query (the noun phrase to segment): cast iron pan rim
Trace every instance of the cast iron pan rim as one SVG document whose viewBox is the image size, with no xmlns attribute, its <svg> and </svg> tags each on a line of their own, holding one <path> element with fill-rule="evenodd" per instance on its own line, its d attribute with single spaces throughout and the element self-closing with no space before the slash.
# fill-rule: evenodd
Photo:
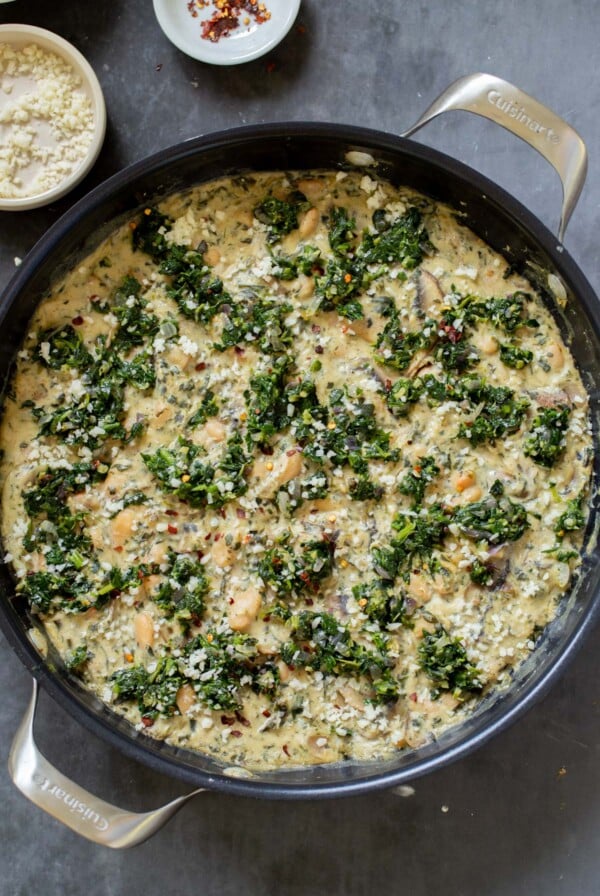
<svg viewBox="0 0 600 896">
<path fill-rule="evenodd" d="M 542 247 L 565 277 L 580 301 L 593 328 L 596 338 L 600 340 L 600 306 L 590 285 L 568 253 L 558 246 L 556 237 L 518 201 L 483 175 L 441 152 L 397 136 L 366 128 L 324 123 L 285 122 L 241 127 L 198 137 L 162 150 L 128 167 L 105 181 L 80 200 L 51 227 L 26 257 L 4 291 L 0 301 L 1 318 L 26 284 L 31 274 L 61 242 L 64 236 L 106 201 L 141 178 L 160 172 L 166 166 L 205 151 L 236 145 L 243 151 L 245 145 L 267 140 L 288 141 L 324 138 L 338 140 L 345 145 L 404 154 L 431 164 L 437 171 L 465 181 L 502 209 Z M 574 630 L 553 663 L 538 680 L 525 686 L 523 693 L 496 719 L 458 743 L 406 767 L 352 780 L 315 784 L 279 784 L 214 774 L 178 763 L 175 759 L 164 757 L 123 734 L 90 708 L 77 700 L 44 663 L 13 615 L 0 610 L 0 625 L 14 650 L 29 671 L 61 706 L 89 730 L 129 757 L 142 762 L 154 770 L 191 784 L 236 795 L 277 799 L 308 799 L 350 796 L 395 786 L 422 776 L 467 755 L 513 723 L 537 702 L 563 672 L 592 628 L 594 612 L 600 602 L 598 594 L 582 612 Z M 239 168 L 244 169 L 242 153 Z"/>
</svg>

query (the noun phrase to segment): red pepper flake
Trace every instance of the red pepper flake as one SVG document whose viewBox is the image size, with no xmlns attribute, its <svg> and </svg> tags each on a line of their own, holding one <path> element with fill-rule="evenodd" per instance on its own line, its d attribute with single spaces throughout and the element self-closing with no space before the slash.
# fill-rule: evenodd
<svg viewBox="0 0 600 896">
<path fill-rule="evenodd" d="M 311 331 L 316 334 L 320 333 L 321 331 L 321 326 L 317 324 L 312 324 L 311 327 Z"/>
<path fill-rule="evenodd" d="M 114 550 L 119 553 L 123 551 L 123 546 L 118 545 L 120 546 L 114 546 Z"/>
<path fill-rule="evenodd" d="M 235 714 L 237 721 L 245 727 L 250 727 L 251 725 L 248 719 L 247 719 L 237 710 L 236 709 Z"/>
<path fill-rule="evenodd" d="M 315 350 L 316 354 L 321 355 L 324 353 L 324 349 L 322 345 L 317 345 L 315 348 Z"/>
<path fill-rule="evenodd" d="M 267 709 L 266 709 L 262 711 L 262 715 L 266 718 L 270 718 L 271 714 L 271 712 Z"/>
<path fill-rule="evenodd" d="M 214 537 L 214 541 L 217 542 L 219 541 L 222 536 L 221 533 L 219 533 L 217 532 Z"/>
<path fill-rule="evenodd" d="M 74 326 L 81 326 L 84 322 L 84 318 L 80 315 L 79 315 L 75 317 L 71 321 Z"/>
<path fill-rule="evenodd" d="M 204 362 L 200 362 L 195 365 L 195 370 L 199 372 L 204 371 L 206 368 L 207 364 Z"/>
<path fill-rule="evenodd" d="M 411 701 L 416 703 L 418 699 L 417 694 L 418 693 L 414 692 L 409 695 L 409 698 Z"/>
<path fill-rule="evenodd" d="M 237 507 L 239 508 L 236 508 L 236 514 L 237 518 L 241 519 L 245 519 L 246 517 L 245 509 Z"/>
<path fill-rule="evenodd" d="M 199 550 L 196 551 L 197 557 L 201 561 L 204 556 L 204 552 Z"/>
<path fill-rule="evenodd" d="M 286 456 L 290 457 L 301 451 L 300 447 L 296 446 L 296 447 L 286 450 Z"/>
<path fill-rule="evenodd" d="M 141 719 L 142 724 L 147 728 L 152 727 L 154 724 L 154 719 L 148 716 L 142 716 Z"/>
<path fill-rule="evenodd" d="M 169 534 L 173 535 L 178 534 L 178 528 L 177 526 L 172 524 L 168 524 L 167 529 L 169 533 Z"/>
<path fill-rule="evenodd" d="M 241 21 L 244 25 L 249 26 L 253 17 L 255 24 L 262 24 L 272 17 L 264 2 L 255 0 L 214 0 L 214 12 L 206 19 L 201 22 L 201 37 L 215 43 L 239 27 Z M 192 18 L 197 18 L 199 10 L 210 6 L 209 0 L 188 0 L 187 8 Z"/>
<path fill-rule="evenodd" d="M 211 539 L 212 535 L 212 533 L 208 533 L 205 537 L 205 539 L 203 540 L 209 541 Z"/>
<path fill-rule="evenodd" d="M 314 602 L 315 601 L 311 598 L 305 598 L 305 604 L 308 606 L 313 606 Z"/>
<path fill-rule="evenodd" d="M 243 355 L 245 354 L 245 350 L 241 347 L 236 345 L 234 348 L 234 352 L 239 355 Z"/>
<path fill-rule="evenodd" d="M 387 392 L 391 391 L 392 387 L 392 383 L 391 379 L 386 379 L 385 382 L 384 387 Z"/>
<path fill-rule="evenodd" d="M 178 516 L 178 512 L 175 510 L 169 509 L 165 511 L 166 515 L 174 517 L 176 517 Z"/>
<path fill-rule="evenodd" d="M 287 743 L 282 746 L 282 749 L 285 754 L 289 759 L 290 755 L 290 754 Z"/>
<path fill-rule="evenodd" d="M 242 736 L 242 732 L 236 729 L 235 729 L 231 731 L 231 736 L 238 738 Z"/>
<path fill-rule="evenodd" d="M 221 715 L 221 723 L 226 726 L 230 726 L 234 724 L 236 720 L 234 716 Z"/>
<path fill-rule="evenodd" d="M 90 294 L 89 301 L 92 303 L 96 303 L 100 301 L 100 296 L 96 294 L 92 294 L 91 296 Z"/>
</svg>

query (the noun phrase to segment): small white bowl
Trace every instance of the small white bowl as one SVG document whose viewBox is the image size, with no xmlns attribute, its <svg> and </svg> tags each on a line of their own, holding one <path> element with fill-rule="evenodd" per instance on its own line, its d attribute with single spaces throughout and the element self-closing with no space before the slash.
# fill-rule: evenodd
<svg viewBox="0 0 600 896">
<path fill-rule="evenodd" d="M 50 189 L 36 195 L 17 198 L 0 198 L 0 210 L 11 211 L 19 211 L 28 210 L 46 205 L 63 196 L 79 183 L 91 169 L 97 158 L 103 143 L 106 129 L 106 110 L 102 89 L 92 68 L 85 58 L 75 47 L 58 35 L 45 29 L 25 24 L 0 24 L 0 43 L 5 43 L 17 48 L 34 43 L 43 49 L 57 54 L 71 65 L 74 71 L 81 79 L 81 88 L 90 99 L 94 118 L 94 131 L 91 142 L 86 154 L 70 174 Z"/>
<path fill-rule="evenodd" d="M 189 56 L 198 60 L 215 65 L 235 65 L 251 61 L 269 52 L 284 38 L 291 28 L 297 16 L 301 0 L 263 0 L 272 17 L 267 21 L 257 25 L 252 17 L 249 25 L 240 24 L 238 28 L 214 43 L 201 37 L 201 23 L 211 17 L 215 11 L 214 2 L 204 8 L 198 8 L 196 17 L 192 17 L 186 0 L 153 0 L 155 14 L 164 33 L 172 43 Z"/>
</svg>

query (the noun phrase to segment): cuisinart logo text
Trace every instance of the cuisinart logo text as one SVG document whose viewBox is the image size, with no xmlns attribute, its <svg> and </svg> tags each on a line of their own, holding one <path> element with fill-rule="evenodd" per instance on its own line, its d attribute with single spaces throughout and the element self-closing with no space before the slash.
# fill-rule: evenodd
<svg viewBox="0 0 600 896">
<path fill-rule="evenodd" d="M 33 779 L 40 789 L 66 805 L 73 814 L 80 815 L 82 820 L 90 823 L 99 831 L 104 831 L 108 829 L 109 825 L 109 821 L 98 813 L 92 808 L 52 782 L 44 776 L 36 773 L 33 777 Z"/>
<path fill-rule="evenodd" d="M 552 128 L 547 127 L 531 117 L 523 106 L 518 105 L 509 100 L 504 98 L 500 92 L 496 90 L 490 90 L 487 95 L 488 102 L 516 121 L 524 124 L 531 130 L 543 136 L 551 143 L 556 144 L 560 142 L 559 136 L 554 132 Z"/>
</svg>

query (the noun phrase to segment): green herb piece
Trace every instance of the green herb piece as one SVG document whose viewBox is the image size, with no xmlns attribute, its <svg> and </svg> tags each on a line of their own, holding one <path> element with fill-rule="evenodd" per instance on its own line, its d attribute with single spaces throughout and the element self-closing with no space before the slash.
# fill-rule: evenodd
<svg viewBox="0 0 600 896">
<path fill-rule="evenodd" d="M 288 401 L 286 396 L 287 376 L 293 365 L 289 356 L 283 355 L 274 361 L 271 367 L 265 372 L 251 376 L 249 384 L 250 388 L 244 392 L 248 416 L 247 423 L 247 443 L 249 447 L 267 447 L 274 434 L 283 430 L 291 422 L 288 413 Z"/>
<path fill-rule="evenodd" d="M 484 540 L 491 544 L 499 544 L 518 540 L 529 527 L 527 512 L 523 506 L 513 501 L 504 495 L 504 489 L 500 481 L 496 480 L 491 489 L 489 497 L 477 502 L 464 505 L 456 509 L 453 516 L 453 523 L 458 526 L 462 533 L 471 538 L 478 540 Z"/>
<path fill-rule="evenodd" d="M 298 227 L 298 214 L 310 208 L 310 204 L 302 192 L 296 190 L 291 193 L 285 201 L 272 196 L 267 196 L 254 210 L 254 215 L 259 221 L 267 226 L 267 243 L 274 244 Z"/>
<path fill-rule="evenodd" d="M 356 220 L 350 217 L 345 209 L 341 207 L 332 207 L 329 220 L 329 243 L 332 250 L 336 255 L 347 255 L 352 248 L 352 244 L 356 236 Z"/>
<path fill-rule="evenodd" d="M 400 493 L 412 498 L 414 507 L 419 508 L 422 504 L 426 488 L 439 474 L 440 470 L 432 456 L 420 457 L 412 471 L 408 472 L 402 479 L 398 487 Z"/>
<path fill-rule="evenodd" d="M 293 343 L 293 335 L 284 320 L 292 309 L 292 305 L 262 297 L 254 290 L 248 289 L 244 298 L 222 309 L 226 316 L 220 339 L 213 347 L 220 352 L 230 347 L 256 344 L 262 352 L 273 355 L 283 352 Z"/>
<path fill-rule="evenodd" d="M 389 547 L 372 549 L 375 572 L 384 580 L 393 581 L 401 572 L 405 577 L 409 574 L 412 563 L 418 560 L 427 561 L 430 569 L 434 570 L 437 566 L 431 554 L 443 541 L 447 533 L 449 524 L 452 520 L 451 515 L 446 512 L 439 503 L 417 513 L 398 513 L 391 524 L 395 534 L 391 539 Z"/>
<path fill-rule="evenodd" d="M 458 638 L 451 638 L 443 626 L 438 625 L 435 632 L 424 634 L 418 649 L 419 664 L 423 670 L 432 680 L 435 686 L 431 693 L 434 699 L 439 697 L 442 691 L 450 691 L 455 699 L 463 700 L 472 693 L 480 692 L 483 687 L 480 671 L 470 662 L 465 647 Z"/>
<path fill-rule="evenodd" d="M 281 254 L 272 256 L 273 265 L 272 274 L 278 279 L 286 281 L 290 281 L 296 278 L 300 273 L 308 276 L 312 275 L 321 262 L 321 254 L 319 249 L 305 244 L 297 255 L 293 256 L 288 256 Z"/>
<path fill-rule="evenodd" d="M 411 406 L 417 402 L 422 395 L 425 389 L 423 382 L 419 378 L 412 379 L 400 377 L 385 395 L 386 404 L 393 415 L 397 417 L 404 417 L 409 414 Z"/>
<path fill-rule="evenodd" d="M 418 352 L 422 350 L 429 351 L 433 346 L 437 337 L 437 323 L 433 320 L 427 320 L 420 331 L 405 331 L 401 323 L 400 316 L 395 307 L 387 310 L 386 315 L 389 319 L 384 328 L 377 338 L 375 358 L 378 362 L 391 367 L 399 371 L 405 370 Z"/>
<path fill-rule="evenodd" d="M 219 406 L 212 390 L 206 389 L 203 394 L 199 408 L 196 411 L 188 421 L 188 426 L 193 427 L 205 424 L 209 418 L 216 416 L 219 411 Z"/>
<path fill-rule="evenodd" d="M 514 344 L 500 344 L 500 359 L 505 365 L 518 370 L 522 369 L 533 360 L 533 353 Z"/>
<path fill-rule="evenodd" d="M 205 607 L 204 599 L 209 589 L 209 583 L 202 565 L 199 561 L 188 554 L 178 554 L 170 550 L 167 557 L 168 569 L 165 574 L 165 579 L 152 599 L 168 618 L 175 617 L 180 623 L 184 631 L 188 629 L 191 622 L 198 623 L 203 615 Z"/>
<path fill-rule="evenodd" d="M 146 466 L 157 478 L 163 491 L 172 494 L 194 507 L 209 506 L 219 507 L 234 497 L 244 493 L 247 487 L 244 477 L 245 470 L 251 459 L 244 454 L 241 436 L 237 433 L 227 443 L 226 453 L 216 467 L 201 461 L 206 452 L 199 446 L 181 437 L 170 447 L 162 446 L 153 454 L 142 453 L 142 458 Z M 221 470 L 227 475 L 216 477 L 216 470 Z"/>
<path fill-rule="evenodd" d="M 178 690 L 186 680 L 180 672 L 176 658 L 166 656 L 159 659 L 154 670 L 150 672 L 140 664 L 115 671 L 110 677 L 115 702 L 137 701 L 139 710 L 143 718 L 152 720 L 159 716 L 172 716 L 178 711 L 176 700 Z"/>
<path fill-rule="evenodd" d="M 301 547 L 301 555 L 296 555 L 289 545 L 289 536 L 285 536 L 281 541 L 280 546 L 267 550 L 257 565 L 257 572 L 261 579 L 281 598 L 297 596 L 306 590 L 316 594 L 320 589 L 320 583 L 331 575 L 333 568 L 333 562 L 335 543 L 325 539 L 305 543 Z"/>
<path fill-rule="evenodd" d="M 493 581 L 493 575 L 488 564 L 476 559 L 472 564 L 469 570 L 469 574 L 472 581 L 476 584 L 487 587 L 491 585 Z"/>
<path fill-rule="evenodd" d="M 153 356 L 147 351 L 138 352 L 130 361 L 122 361 L 118 373 L 123 379 L 127 383 L 143 391 L 154 387 L 156 382 L 156 376 Z"/>
<path fill-rule="evenodd" d="M 566 509 L 556 522 L 554 529 L 555 533 L 561 538 L 568 532 L 579 530 L 584 528 L 586 522 L 583 508 L 584 494 L 582 491 L 579 496 L 568 501 Z"/>
<path fill-rule="evenodd" d="M 79 334 L 71 325 L 66 325 L 57 329 L 49 329 L 40 333 L 33 355 L 40 361 L 52 369 L 59 370 L 64 367 L 84 370 L 91 363 L 92 359 Z"/>
<path fill-rule="evenodd" d="M 291 640 L 282 645 L 281 656 L 286 665 L 306 667 L 327 675 L 344 675 L 357 678 L 364 677 L 370 682 L 373 692 L 372 703 L 393 703 L 398 697 L 398 687 L 392 675 L 393 660 L 388 656 L 383 638 L 377 640 L 377 650 L 369 650 L 355 641 L 346 627 L 329 613 L 304 611 L 290 617 Z"/>
<path fill-rule="evenodd" d="M 479 361 L 479 356 L 477 351 L 474 346 L 464 340 L 455 342 L 449 341 L 442 341 L 436 348 L 434 352 L 434 357 L 442 366 L 447 371 L 455 371 L 462 374 L 474 367 Z"/>
<path fill-rule="evenodd" d="M 90 598 L 90 581 L 74 567 L 66 565 L 62 572 L 43 571 L 29 574 L 18 583 L 17 592 L 24 595 L 37 610 L 46 614 L 55 609 L 60 609 L 68 613 L 82 612 L 90 608 L 94 603 Z"/>
<path fill-rule="evenodd" d="M 381 498 L 384 492 L 383 487 L 373 482 L 367 474 L 362 473 L 358 478 L 351 481 L 349 487 L 349 494 L 352 500 L 361 501 L 376 499 L 377 500 Z"/>
<path fill-rule="evenodd" d="M 465 391 L 470 402 L 478 408 L 475 418 L 466 423 L 461 423 L 458 432 L 459 437 L 468 438 L 472 445 L 478 445 L 488 441 L 494 443 L 496 439 L 503 438 L 507 435 L 517 431 L 522 424 L 529 402 L 525 399 L 514 398 L 514 392 L 506 387 L 496 387 L 484 384 L 483 381 L 472 381 L 465 384 Z"/>
<path fill-rule="evenodd" d="M 364 268 L 352 258 L 339 256 L 328 261 L 323 275 L 315 277 L 315 293 L 321 299 L 320 308 L 325 311 L 335 310 L 341 316 L 351 320 L 357 320 L 364 317 L 364 310 L 358 296 L 366 284 Z"/>
<path fill-rule="evenodd" d="M 404 592 L 395 588 L 388 583 L 376 579 L 369 582 L 353 587 L 353 595 L 360 605 L 362 610 L 372 622 L 385 629 L 392 625 L 408 623 L 410 615 L 407 610 L 406 597 Z"/>
<path fill-rule="evenodd" d="M 408 271 L 420 265 L 425 253 L 429 253 L 434 250 L 422 221 L 422 213 L 413 206 L 405 214 L 388 224 L 382 216 L 374 216 L 375 233 L 365 233 L 358 252 L 361 262 L 366 265 L 399 263 Z"/>
<path fill-rule="evenodd" d="M 75 649 L 67 654 L 65 658 L 65 663 L 67 670 L 79 676 L 83 671 L 84 666 L 93 658 L 93 654 L 89 650 L 85 644 L 81 644 Z"/>
<path fill-rule="evenodd" d="M 270 662 L 262 662 L 256 650 L 256 640 L 242 633 L 208 631 L 207 635 L 199 634 L 186 644 L 184 654 L 187 667 L 191 667 L 199 673 L 199 677 L 191 682 L 200 700 L 213 709 L 234 710 L 241 707 L 239 692 L 248 683 L 257 692 L 271 694 L 275 691 L 279 680 L 276 667 Z"/>
<path fill-rule="evenodd" d="M 326 426 L 321 425 L 311 431 L 309 426 L 305 434 L 308 440 L 302 449 L 305 456 L 321 464 L 326 461 L 339 466 L 349 465 L 357 474 L 368 474 L 368 459 L 376 459 L 394 461 L 398 459 L 398 450 L 390 448 L 390 434 L 379 428 L 373 404 L 365 401 L 360 394 L 352 398 L 346 389 L 332 389 L 330 396 L 330 419 Z"/>
<path fill-rule="evenodd" d="M 106 475 L 109 468 L 105 465 L 97 465 L 85 463 L 77 463 L 68 468 L 47 468 L 38 474 L 35 486 L 23 493 L 25 509 L 29 516 L 37 516 L 43 514 L 48 520 L 59 521 L 65 514 L 69 514 L 66 499 L 69 495 L 84 491 L 87 485 L 102 480 Z"/>
<path fill-rule="evenodd" d="M 147 339 L 156 335 L 159 329 L 159 319 L 153 314 L 145 313 L 146 302 L 141 296 L 141 285 L 137 279 L 131 276 L 126 276 L 115 292 L 110 310 L 117 318 L 119 322 L 119 327 L 112 341 L 113 351 L 126 350 L 134 346 L 143 345 Z"/>
<path fill-rule="evenodd" d="M 538 409 L 538 413 L 534 419 L 532 429 L 529 436 L 525 441 L 524 453 L 540 465 L 548 468 L 553 466 L 558 459 L 564 452 L 566 445 L 566 432 L 569 425 L 570 410 L 567 406 L 557 405 L 559 406 Z"/>
</svg>

